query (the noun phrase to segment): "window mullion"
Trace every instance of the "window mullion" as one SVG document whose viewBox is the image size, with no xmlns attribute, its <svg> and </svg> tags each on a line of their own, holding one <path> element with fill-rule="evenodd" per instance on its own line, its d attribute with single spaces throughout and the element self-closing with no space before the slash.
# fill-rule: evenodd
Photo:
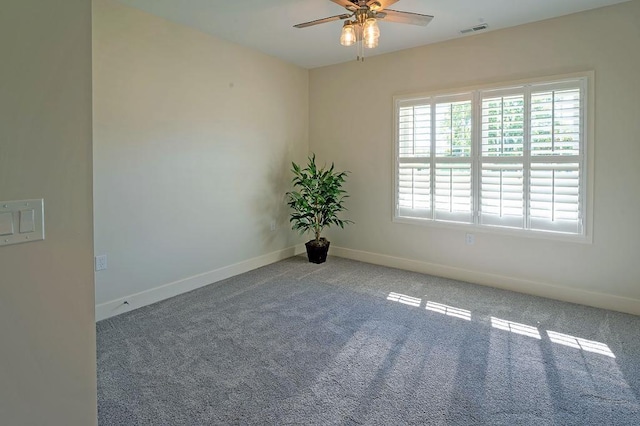
<svg viewBox="0 0 640 426">
<path fill-rule="evenodd" d="M 579 133 L 580 137 L 579 146 L 579 155 L 580 179 L 579 183 L 580 187 L 579 196 L 579 210 L 580 232 L 584 234 L 586 225 L 585 221 L 586 197 L 587 174 L 589 169 L 587 163 L 587 149 L 586 140 L 587 136 L 586 123 L 587 116 L 586 115 L 587 108 L 586 87 L 587 81 L 583 80 L 580 85 L 580 126 Z"/>
<path fill-rule="evenodd" d="M 472 116 L 472 142 L 471 146 L 472 168 L 472 184 L 473 192 L 472 196 L 473 222 L 476 225 L 480 223 L 481 189 L 482 135 L 482 100 L 479 91 L 474 91 L 472 97 L 474 106 Z"/>
<path fill-rule="evenodd" d="M 523 209 L 525 217 L 524 220 L 524 229 L 531 229 L 530 200 L 530 187 L 531 153 L 531 85 L 526 85 L 524 92 L 524 113 L 523 158 Z"/>
<path fill-rule="evenodd" d="M 436 100 L 432 98 L 430 111 L 431 115 L 431 127 L 430 150 L 430 199 L 431 215 L 431 219 L 435 219 L 435 209 L 436 175 L 436 166 L 435 162 L 436 154 L 436 117 L 437 119 L 436 110 Z"/>
</svg>

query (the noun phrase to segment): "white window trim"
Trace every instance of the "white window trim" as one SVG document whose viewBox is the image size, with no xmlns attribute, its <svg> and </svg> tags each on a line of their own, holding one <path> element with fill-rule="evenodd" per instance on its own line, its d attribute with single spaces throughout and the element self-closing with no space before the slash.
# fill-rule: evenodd
<svg viewBox="0 0 640 426">
<path fill-rule="evenodd" d="M 416 93 L 393 95 L 393 121 L 394 125 L 393 162 L 393 187 L 392 223 L 405 224 L 454 229 L 460 231 L 496 234 L 519 237 L 583 243 L 591 244 L 593 240 L 594 170 L 594 128 L 595 116 L 594 112 L 595 98 L 594 82 L 596 74 L 592 71 L 549 76 L 530 79 L 510 81 L 500 83 Z M 542 87 L 547 83 L 556 86 L 563 81 L 574 82 L 578 79 L 583 79 L 582 118 L 583 145 L 581 167 L 584 182 L 580 190 L 584 201 L 583 216 L 583 234 L 573 234 L 537 230 L 509 228 L 497 226 L 479 224 L 478 210 L 474 208 L 473 223 L 450 222 L 423 218 L 412 218 L 399 215 L 398 201 L 399 191 L 399 141 L 398 104 L 417 103 L 426 98 L 444 98 L 451 99 L 461 94 L 472 92 L 474 112 L 477 118 L 481 106 L 478 97 L 481 91 L 495 90 L 496 94 L 511 92 L 516 86 L 531 85 Z M 480 126 L 474 126 L 473 153 L 472 157 L 473 171 L 473 206 L 477 206 L 479 201 L 479 152 L 481 142 L 479 136 Z"/>
</svg>

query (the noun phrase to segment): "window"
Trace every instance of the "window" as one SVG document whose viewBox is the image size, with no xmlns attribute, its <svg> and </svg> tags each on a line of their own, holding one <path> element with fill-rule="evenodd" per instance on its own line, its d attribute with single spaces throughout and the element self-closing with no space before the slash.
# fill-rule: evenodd
<svg viewBox="0 0 640 426">
<path fill-rule="evenodd" d="M 585 112 L 587 76 L 577 78 L 485 88 L 455 94 L 395 98 L 396 148 L 395 220 L 458 223 L 487 228 L 551 232 L 585 237 L 586 199 L 586 165 Z"/>
</svg>

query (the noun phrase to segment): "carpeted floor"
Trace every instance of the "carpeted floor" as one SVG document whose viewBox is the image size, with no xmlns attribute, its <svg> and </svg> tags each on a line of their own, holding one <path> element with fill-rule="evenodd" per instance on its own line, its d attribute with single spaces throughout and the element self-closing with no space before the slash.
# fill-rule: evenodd
<svg viewBox="0 0 640 426">
<path fill-rule="evenodd" d="M 309 264 L 304 257 L 295 257 L 102 322 L 97 323 L 99 425 L 211 425 L 259 424 L 370 425 L 438 424 L 467 425 L 640 425 L 640 317 L 555 301 L 332 257 L 323 265 Z"/>
</svg>

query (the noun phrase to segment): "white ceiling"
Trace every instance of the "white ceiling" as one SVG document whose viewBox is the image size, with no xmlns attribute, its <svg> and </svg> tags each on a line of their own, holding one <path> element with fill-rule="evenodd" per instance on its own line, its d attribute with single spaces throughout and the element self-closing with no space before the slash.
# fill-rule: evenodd
<svg viewBox="0 0 640 426">
<path fill-rule="evenodd" d="M 118 0 L 122 3 L 181 24 L 189 26 L 223 39 L 247 46 L 305 68 L 312 68 L 354 60 L 356 56 L 355 47 L 343 47 L 338 43 L 343 21 L 336 21 L 302 29 L 293 28 L 294 24 L 345 13 L 345 9 L 329 0 Z M 490 31 L 624 2 L 629 0 L 401 0 L 390 9 L 434 15 L 434 20 L 426 27 L 386 22 L 379 22 L 381 34 L 378 48 L 365 52 L 371 56 L 461 37 L 460 30 L 486 22 Z"/>
</svg>

